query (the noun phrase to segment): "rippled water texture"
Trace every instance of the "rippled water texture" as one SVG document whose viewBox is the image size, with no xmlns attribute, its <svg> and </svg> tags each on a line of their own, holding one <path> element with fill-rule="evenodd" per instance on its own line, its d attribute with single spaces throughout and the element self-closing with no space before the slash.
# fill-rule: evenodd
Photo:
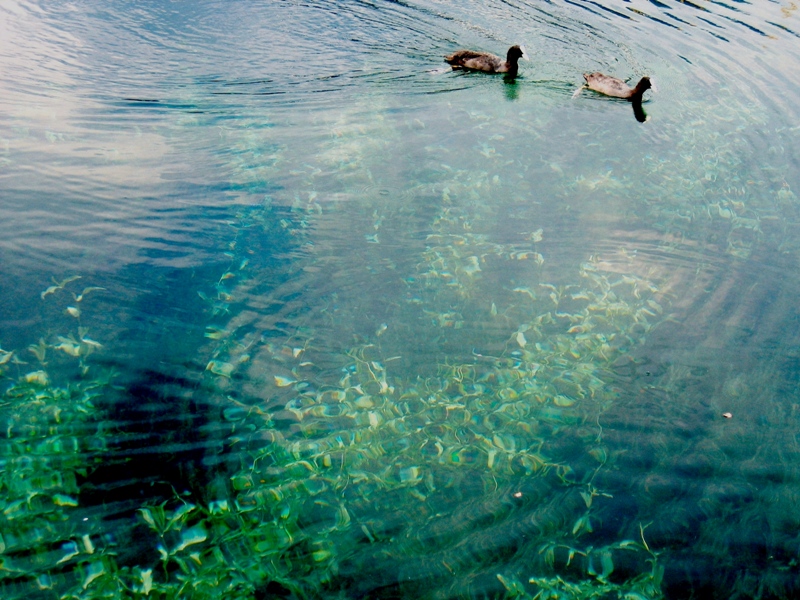
<svg viewBox="0 0 800 600">
<path fill-rule="evenodd" d="M 800 419 L 799 208 L 800 27 L 796 2 L 703 1 L 404 2 L 6 2 L 0 3 L 0 422 L 0 596 L 4 598 L 792 598 L 800 595 Z M 511 44 L 524 44 L 530 56 L 517 79 L 446 70 L 443 55 L 463 47 L 503 54 Z M 582 74 L 598 71 L 632 81 L 652 77 L 639 121 L 630 103 L 581 90 Z"/>
</svg>

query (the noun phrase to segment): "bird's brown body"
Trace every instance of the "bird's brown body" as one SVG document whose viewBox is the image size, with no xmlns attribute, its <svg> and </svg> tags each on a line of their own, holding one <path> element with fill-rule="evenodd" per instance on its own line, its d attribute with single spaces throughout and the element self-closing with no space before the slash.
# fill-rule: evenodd
<svg viewBox="0 0 800 600">
<path fill-rule="evenodd" d="M 527 59 L 527 55 L 522 47 L 518 46 L 512 46 L 508 51 L 506 61 L 500 57 L 489 53 L 469 50 L 459 50 L 452 54 L 445 57 L 445 61 L 451 65 L 453 69 L 462 69 L 480 71 L 491 73 L 502 73 L 516 76 L 518 69 L 518 61 L 521 57 Z"/>
<path fill-rule="evenodd" d="M 643 77 L 633 89 L 621 80 L 598 72 L 588 74 L 584 74 L 586 85 L 589 89 L 608 96 L 631 100 L 641 100 L 642 96 L 646 90 L 651 88 L 651 83 L 649 77 Z"/>
</svg>

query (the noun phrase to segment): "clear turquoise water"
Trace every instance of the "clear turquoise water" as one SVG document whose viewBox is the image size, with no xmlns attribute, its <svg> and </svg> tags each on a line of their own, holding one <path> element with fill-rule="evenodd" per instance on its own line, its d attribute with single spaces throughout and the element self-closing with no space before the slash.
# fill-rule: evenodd
<svg viewBox="0 0 800 600">
<path fill-rule="evenodd" d="M 0 368 L 4 393 L 0 408 L 0 583 L 3 598 L 408 598 L 503 597 L 790 598 L 798 594 L 798 234 L 798 15 L 793 3 L 698 2 L 408 3 L 7 3 L 0 6 Z M 531 58 L 514 84 L 492 76 L 444 71 L 441 57 L 461 46 L 503 53 L 512 43 L 524 43 Z M 652 77 L 658 89 L 646 95 L 647 123 L 636 122 L 629 103 L 576 91 L 585 72 L 598 70 L 624 78 Z"/>
</svg>

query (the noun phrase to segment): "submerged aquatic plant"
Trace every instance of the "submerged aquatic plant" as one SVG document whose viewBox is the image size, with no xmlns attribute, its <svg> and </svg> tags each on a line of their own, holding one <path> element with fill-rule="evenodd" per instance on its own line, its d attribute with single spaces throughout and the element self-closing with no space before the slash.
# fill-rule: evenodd
<svg viewBox="0 0 800 600">
<path fill-rule="evenodd" d="M 60 548 L 55 557 L 13 571 L 9 597 L 22 596 L 35 585 L 64 598 L 255 598 L 268 592 L 300 598 L 350 593 L 365 573 L 409 596 L 423 596 L 433 581 L 452 580 L 455 587 L 488 572 L 496 585 L 499 559 L 507 580 L 534 575 L 531 585 L 555 592 L 560 584 L 608 593 L 641 590 L 638 576 L 654 582 L 649 597 L 659 597 L 657 572 L 645 569 L 625 583 L 611 579 L 610 565 L 616 552 L 645 552 L 629 541 L 588 549 L 607 493 L 597 487 L 597 475 L 614 464 L 603 441 L 601 417 L 618 395 L 613 371 L 663 318 L 665 301 L 657 285 L 637 264 L 618 272 L 594 257 L 553 281 L 545 280 L 547 263 L 538 246 L 546 234 L 532 225 L 516 244 L 497 242 L 484 225 L 484 191 L 501 188 L 499 176 L 461 169 L 435 188 L 442 205 L 433 208 L 419 246 L 399 268 L 384 244 L 392 235 L 390 211 L 369 201 L 359 208 L 370 254 L 364 265 L 382 264 L 400 290 L 399 315 L 422 322 L 426 348 L 446 349 L 419 370 L 408 367 L 396 329 L 401 320 L 380 319 L 367 340 L 352 336 L 346 325 L 362 316 L 337 312 L 341 291 L 330 292 L 312 320 L 299 309 L 287 318 L 284 298 L 270 296 L 269 269 L 259 272 L 253 262 L 259 255 L 248 236 L 265 230 L 291 238 L 299 256 L 294 257 L 293 273 L 315 272 L 320 243 L 310 235 L 327 209 L 311 186 L 296 195 L 279 220 L 269 205 L 242 210 L 232 224 L 234 238 L 224 249 L 226 268 L 198 293 L 209 308 L 203 376 L 213 391 L 222 448 L 212 486 L 138 508 L 137 545 L 148 550 L 119 561 L 113 543 L 102 544 L 94 530 L 58 529 L 42 548 Z M 44 363 L 54 354 L 88 367 L 91 353 L 102 348 L 81 328 L 31 348 L 43 367 L 25 375 L 19 396 L 27 407 L 58 394 Z M 333 135 L 319 161 L 326 168 L 344 168 L 341 181 L 351 185 L 370 184 L 368 135 L 351 128 Z M 29 510 L 46 491 L 52 500 L 42 509 L 41 519 L 72 528 L 71 515 L 82 514 L 76 476 L 66 485 L 14 498 L 4 506 Z M 83 407 L 78 447 L 90 440 L 95 422 L 89 405 Z M 478 313 L 491 325 L 477 349 L 463 330 L 476 327 Z M 73 463 L 51 463 L 62 474 L 90 474 L 78 452 Z M 85 288 L 64 311 L 79 324 L 85 312 L 81 302 L 93 288 Z M 257 307 L 280 307 L 281 313 L 237 310 L 237 302 L 258 295 Z M 566 567 L 584 559 L 584 571 L 568 578 L 557 558 L 567 552 Z M 517 275 L 514 284 L 498 283 L 498 265 L 512 265 Z M 245 167 L 258 142 L 253 140 L 237 157 Z M 44 296 L 56 298 L 71 281 L 61 281 Z M 494 595 L 517 593 L 501 582 Z M 500 160 L 487 146 L 484 159 Z M 453 587 L 454 596 L 469 590 Z"/>
<path fill-rule="evenodd" d="M 1 395 L 0 414 L 3 424 L 3 434 L 0 440 L 0 456 L 3 466 L 0 477 L 0 591 L 5 598 L 27 595 L 25 582 L 32 581 L 39 590 L 57 588 L 58 572 L 74 568 L 76 576 L 87 586 L 103 571 L 104 551 L 97 545 L 96 532 L 86 518 L 82 523 L 76 517 L 80 512 L 80 480 L 86 478 L 106 448 L 102 427 L 97 418 L 97 402 L 108 388 L 111 378 L 107 373 L 90 376 L 90 367 L 85 358 L 103 346 L 88 336 L 87 330 L 79 325 L 76 332 L 50 340 L 43 339 L 28 348 L 39 364 L 34 367 L 11 351 L 1 351 L 0 373 L 7 384 Z M 59 386 L 57 380 L 63 379 L 64 355 L 68 356 L 66 364 L 77 359 L 80 379 Z M 79 277 L 75 276 L 56 283 L 41 294 L 42 300 L 50 302 L 50 295 L 59 292 Z M 87 288 L 74 302 L 81 302 L 87 293 L 101 288 Z M 77 309 L 66 313 L 78 320 Z"/>
<path fill-rule="evenodd" d="M 258 564 L 269 563 L 273 570 L 254 577 L 253 586 L 275 581 L 301 595 L 314 595 L 336 584 L 340 577 L 386 554 L 401 556 L 411 564 L 432 552 L 442 570 L 465 575 L 476 569 L 491 568 L 493 552 L 477 557 L 470 545 L 501 544 L 513 528 L 517 512 L 507 503 L 518 502 L 541 515 L 534 526 L 515 527 L 545 558 L 552 549 L 592 534 L 593 513 L 606 494 L 594 486 L 595 475 L 610 464 L 598 420 L 617 396 L 612 370 L 665 315 L 658 287 L 645 277 L 607 273 L 602 262 L 592 259 L 581 266 L 576 283 L 556 285 L 542 283 L 508 291 L 524 299 L 502 310 L 506 340 L 497 356 L 474 351 L 439 364 L 435 375 L 408 378 L 392 372 L 397 357 L 384 355 L 379 344 L 360 345 L 338 359 L 340 370 L 317 370 L 314 365 L 330 356 L 333 350 L 316 346 L 313 331 L 285 340 L 234 342 L 237 325 L 223 328 L 232 334 L 212 352 L 228 365 L 239 347 L 247 347 L 249 368 L 268 374 L 263 383 L 272 390 L 269 404 L 250 404 L 227 397 L 222 413 L 229 426 L 230 453 L 242 467 L 230 474 L 230 496 L 214 501 L 231 509 L 226 538 L 198 543 L 201 558 L 211 542 L 226 557 L 235 538 L 238 550 Z M 484 255 L 512 261 L 525 249 L 504 247 L 468 233 L 451 238 L 445 233 L 438 235 L 422 264 L 430 264 L 409 285 L 427 298 L 419 307 L 426 313 L 440 301 L 452 308 L 469 307 L 479 293 L 480 270 L 462 267 L 480 264 Z M 634 550 L 633 542 L 620 542 L 620 546 L 581 554 L 603 565 L 581 586 L 607 592 L 645 588 L 636 579 L 627 588 L 604 577 L 614 550 Z M 649 572 L 650 598 L 658 597 L 658 577 Z M 581 454 L 559 448 L 564 438 L 583 448 Z M 554 591 L 558 575 L 536 579 Z M 474 515 L 457 507 L 456 498 L 479 510 Z M 493 515 L 494 526 L 476 525 L 485 513 Z M 229 377 L 228 373 L 209 367 L 209 376 Z M 382 338 L 392 326 L 383 324 L 374 335 Z M 210 515 L 203 532 L 215 530 Z M 553 561 L 545 560 L 541 567 L 553 570 Z M 491 315 L 500 318 L 502 313 L 494 306 Z M 433 327 L 447 327 L 436 317 Z M 531 236 L 540 242 L 541 231 Z"/>
<path fill-rule="evenodd" d="M 601 417 L 618 396 L 613 371 L 665 316 L 665 300 L 657 285 L 632 262 L 621 272 L 594 257 L 557 282 L 543 281 L 545 261 L 537 246 L 546 234 L 538 229 L 515 244 L 493 242 L 490 233 L 475 230 L 482 218 L 482 192 L 501 184 L 487 173 L 456 172 L 436 189 L 442 205 L 431 218 L 429 231 L 406 272 L 391 275 L 404 284 L 403 316 L 428 324 L 431 338 L 456 349 L 409 375 L 408 359 L 398 352 L 397 322 L 387 318 L 371 328 L 374 338 L 354 344 L 344 342 L 350 315 L 329 306 L 344 304 L 339 291 L 321 299 L 318 323 L 297 314 L 290 321 L 283 307 L 280 317 L 231 310 L 232 303 L 265 286 L 249 258 L 245 232 L 278 223 L 268 206 L 244 212 L 227 252 L 229 263 L 212 292 L 204 291 L 214 323 L 209 326 L 205 376 L 218 389 L 219 415 L 226 428 L 224 466 L 211 497 L 177 498 L 176 504 L 140 512 L 158 543 L 162 565 L 141 564 L 151 590 L 201 590 L 223 572 L 225 594 L 250 595 L 267 588 L 304 598 L 343 592 L 363 571 L 412 595 L 424 593 L 426 582 L 442 578 L 469 580 L 475 572 L 497 570 L 496 557 L 503 555 L 518 577 L 534 564 L 542 582 L 559 578 L 558 564 L 547 562 L 548 548 L 585 547 L 607 494 L 595 485 L 597 474 L 614 463 L 603 443 Z M 320 244 L 311 234 L 327 210 L 315 191 L 296 193 L 289 214 L 282 214 L 279 225 L 304 252 L 292 269 L 314 273 Z M 394 270 L 393 256 L 383 254 L 385 240 L 392 238 L 391 223 L 370 199 L 363 207 L 364 236 L 372 254 Z M 602 551 L 583 550 L 581 556 L 601 565 L 572 583 L 611 592 L 629 589 L 603 575 L 613 552 L 634 550 L 626 541 Z M 324 155 L 327 162 L 349 161 L 342 180 L 353 183 L 366 174 L 353 160 L 369 161 L 356 136 L 347 138 L 348 148 Z M 482 348 L 467 345 L 478 313 L 493 324 Z M 498 264 L 519 266 L 518 282 L 506 288 L 496 286 Z M 262 292 L 258 305 L 282 307 L 279 293 Z M 398 581 L 398 564 L 417 573 L 404 582 Z M 169 531 L 165 528 L 178 511 L 185 511 Z M 183 547 L 183 527 L 191 543 Z"/>
</svg>

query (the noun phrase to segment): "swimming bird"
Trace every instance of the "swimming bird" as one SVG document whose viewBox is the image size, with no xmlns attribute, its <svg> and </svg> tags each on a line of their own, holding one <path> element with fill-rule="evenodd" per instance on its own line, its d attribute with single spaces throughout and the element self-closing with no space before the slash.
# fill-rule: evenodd
<svg viewBox="0 0 800 600">
<path fill-rule="evenodd" d="M 586 83 L 586 87 L 599 93 L 613 97 L 625 99 L 632 101 L 641 101 L 644 92 L 652 87 L 649 77 L 643 77 L 634 88 L 629 87 L 626 83 L 619 79 L 597 72 L 589 74 L 583 74 Z"/>
<path fill-rule="evenodd" d="M 645 123 L 648 117 L 642 106 L 642 101 L 644 92 L 652 87 L 649 77 L 642 77 L 634 88 L 629 87 L 626 83 L 619 79 L 597 72 L 589 74 L 584 74 L 585 85 L 578 89 L 573 96 L 573 98 L 577 96 L 584 87 L 605 95 L 617 98 L 625 99 L 631 102 L 636 120 L 641 123 Z"/>
<path fill-rule="evenodd" d="M 453 69 L 462 69 L 482 71 L 492 73 L 504 73 L 511 77 L 516 77 L 518 70 L 518 62 L 520 58 L 527 60 L 530 59 L 525 51 L 524 46 L 515 45 L 509 48 L 505 62 L 500 57 L 484 52 L 480 52 L 469 50 L 459 50 L 445 57 L 445 61 L 451 65 Z"/>
</svg>

